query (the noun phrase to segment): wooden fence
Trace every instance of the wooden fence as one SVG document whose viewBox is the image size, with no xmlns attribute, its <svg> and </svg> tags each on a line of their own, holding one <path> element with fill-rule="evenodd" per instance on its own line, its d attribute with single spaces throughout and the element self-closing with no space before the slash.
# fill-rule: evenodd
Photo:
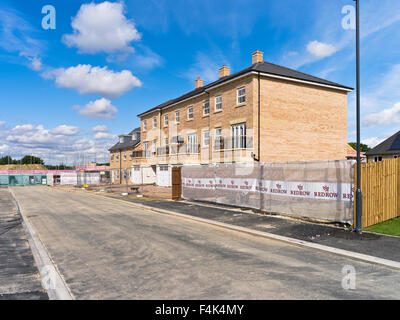
<svg viewBox="0 0 400 320">
<path fill-rule="evenodd" d="M 362 227 L 364 228 L 388 220 L 398 217 L 400 217 L 400 158 L 395 159 L 385 160 L 377 162 L 367 163 L 361 165 L 361 180 L 362 204 Z M 354 211 L 354 225 L 356 220 L 356 211 Z M 356 185 L 357 177 L 355 177 L 355 187 Z"/>
</svg>

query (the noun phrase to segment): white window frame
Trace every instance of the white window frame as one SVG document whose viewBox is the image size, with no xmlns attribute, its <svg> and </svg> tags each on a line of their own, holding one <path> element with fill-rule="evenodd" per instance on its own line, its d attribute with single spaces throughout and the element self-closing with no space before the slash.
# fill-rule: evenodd
<svg viewBox="0 0 400 320">
<path fill-rule="evenodd" d="M 215 111 L 221 111 L 222 109 L 222 95 L 219 95 L 215 97 Z"/>
<path fill-rule="evenodd" d="M 189 106 L 188 109 L 187 114 L 188 120 L 193 120 L 194 118 L 194 110 L 193 106 Z M 191 118 L 190 116 L 191 114 Z"/>
<path fill-rule="evenodd" d="M 167 138 L 164 138 L 164 142 L 165 146 L 168 146 L 169 142 L 168 136 Z"/>
<path fill-rule="evenodd" d="M 124 153 L 124 160 L 126 160 L 127 156 L 126 150 Z"/>
<path fill-rule="evenodd" d="M 210 129 L 209 131 L 208 129 L 203 131 L 203 147 L 209 147 L 210 145 Z M 207 137 L 206 135 L 207 133 Z"/>
<path fill-rule="evenodd" d="M 157 118 L 155 115 L 153 118 L 153 128 L 157 128 Z"/>
<path fill-rule="evenodd" d="M 245 149 L 246 147 L 246 122 L 232 125 L 232 149 Z"/>
<path fill-rule="evenodd" d="M 187 139 L 187 153 L 190 154 L 197 154 L 198 152 L 198 146 L 197 133 L 191 133 L 193 134 L 188 134 Z"/>
<path fill-rule="evenodd" d="M 168 116 L 168 114 L 165 114 L 164 117 L 164 126 L 167 127 L 169 123 Z"/>
<path fill-rule="evenodd" d="M 153 139 L 153 153 L 154 155 L 157 151 L 157 139 Z"/>
<path fill-rule="evenodd" d="M 203 115 L 209 115 L 210 113 L 210 104 L 209 100 L 205 100 L 203 103 Z M 208 109 L 207 107 L 208 112 L 206 112 L 206 105 L 208 105 Z"/>
<path fill-rule="evenodd" d="M 146 158 L 149 157 L 149 143 L 150 142 L 146 141 L 144 142 L 143 143 L 143 151 L 144 155 L 142 155 Z"/>
<path fill-rule="evenodd" d="M 143 131 L 146 131 L 147 129 L 147 124 L 146 120 L 143 120 Z"/>
<path fill-rule="evenodd" d="M 175 111 L 175 122 L 176 124 L 180 123 L 180 111 L 178 110 L 179 111 Z"/>
<path fill-rule="evenodd" d="M 246 87 L 243 86 L 243 87 L 238 88 L 237 91 L 237 105 L 241 105 L 245 103 L 246 103 Z M 243 90 L 245 91 L 241 93 L 242 90 Z M 243 99 L 243 101 L 241 101 L 239 100 Z"/>
</svg>

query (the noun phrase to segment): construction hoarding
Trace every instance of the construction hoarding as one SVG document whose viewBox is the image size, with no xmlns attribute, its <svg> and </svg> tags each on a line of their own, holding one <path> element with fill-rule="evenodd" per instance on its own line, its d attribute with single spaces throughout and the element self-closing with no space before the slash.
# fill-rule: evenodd
<svg viewBox="0 0 400 320">
<path fill-rule="evenodd" d="M 355 161 L 348 161 L 297 162 L 277 163 L 238 163 L 182 166 L 182 195 L 185 199 L 205 201 L 256 209 L 265 212 L 291 215 L 316 219 L 347 223 L 351 224 L 353 220 L 353 194 Z"/>
</svg>

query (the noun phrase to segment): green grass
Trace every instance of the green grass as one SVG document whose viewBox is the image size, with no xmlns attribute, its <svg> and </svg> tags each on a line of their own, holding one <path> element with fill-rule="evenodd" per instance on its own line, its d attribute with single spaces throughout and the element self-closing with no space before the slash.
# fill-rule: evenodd
<svg viewBox="0 0 400 320">
<path fill-rule="evenodd" d="M 394 218 L 396 219 L 389 220 L 366 228 L 366 231 L 369 231 L 388 235 L 399 236 L 400 238 L 400 218 Z"/>
</svg>

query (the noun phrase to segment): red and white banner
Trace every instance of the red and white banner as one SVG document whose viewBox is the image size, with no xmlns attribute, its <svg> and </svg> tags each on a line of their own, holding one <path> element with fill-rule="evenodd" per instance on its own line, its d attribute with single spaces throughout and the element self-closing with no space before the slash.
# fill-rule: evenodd
<svg viewBox="0 0 400 320">
<path fill-rule="evenodd" d="M 280 196 L 330 200 L 343 201 L 351 201 L 353 198 L 353 184 L 349 183 L 336 183 L 314 182 L 273 181 L 268 180 L 233 178 L 188 178 L 182 177 L 182 187 L 189 188 L 211 190 L 225 190 L 245 192 L 250 192 L 268 194 Z"/>
</svg>

